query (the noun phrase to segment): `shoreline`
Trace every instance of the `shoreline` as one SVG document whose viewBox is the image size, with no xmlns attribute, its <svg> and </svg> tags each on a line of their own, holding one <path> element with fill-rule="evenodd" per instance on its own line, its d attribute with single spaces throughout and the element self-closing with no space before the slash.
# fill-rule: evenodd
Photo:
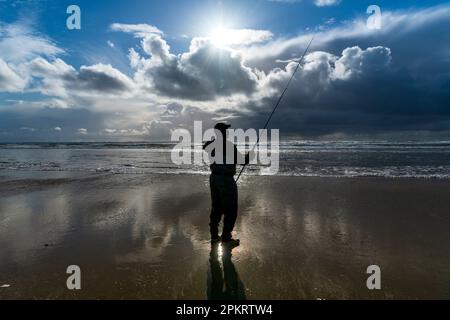
<svg viewBox="0 0 450 320">
<path fill-rule="evenodd" d="M 178 177 L 182 178 L 207 179 L 210 174 L 174 173 L 110 173 L 59 171 L 9 171 L 13 175 L 3 176 L 0 170 L 0 196 L 10 195 L 16 192 L 41 190 L 46 188 L 57 187 L 62 185 L 84 181 L 91 181 L 105 179 L 118 180 L 120 181 L 119 177 L 124 177 L 126 181 L 134 181 L 137 187 L 147 184 L 149 178 L 161 179 Z M 317 181 L 335 181 L 354 183 L 360 182 L 367 183 L 410 183 L 414 184 L 419 183 L 425 183 L 450 185 L 450 178 L 420 177 L 390 177 L 368 176 L 363 177 L 327 176 L 300 176 L 278 175 L 243 175 L 238 186 L 238 187 L 250 179 L 263 180 L 279 179 L 288 181 L 292 180 Z"/>
</svg>

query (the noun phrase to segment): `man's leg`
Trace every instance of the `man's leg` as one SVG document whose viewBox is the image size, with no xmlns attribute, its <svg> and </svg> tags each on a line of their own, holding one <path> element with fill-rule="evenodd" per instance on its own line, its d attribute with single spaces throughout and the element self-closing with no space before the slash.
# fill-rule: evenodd
<svg viewBox="0 0 450 320">
<path fill-rule="evenodd" d="M 219 235 L 218 227 L 220 222 L 222 213 L 221 210 L 221 206 L 220 191 L 218 188 L 216 178 L 218 178 L 210 174 L 210 187 L 211 193 L 212 207 L 210 217 L 210 222 L 209 226 L 210 226 L 211 239 L 213 240 L 218 239 Z"/>
<path fill-rule="evenodd" d="M 232 233 L 235 223 L 237 217 L 238 203 L 238 197 L 237 186 L 235 181 L 233 177 L 227 177 L 224 193 L 225 206 L 224 211 L 224 222 L 222 236 L 222 240 L 226 241 L 232 239 Z"/>
</svg>

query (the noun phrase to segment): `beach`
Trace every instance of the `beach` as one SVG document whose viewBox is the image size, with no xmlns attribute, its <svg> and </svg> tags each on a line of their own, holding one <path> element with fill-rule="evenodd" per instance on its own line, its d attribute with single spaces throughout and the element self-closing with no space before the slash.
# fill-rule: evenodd
<svg viewBox="0 0 450 320">
<path fill-rule="evenodd" d="M 217 265 L 212 262 L 208 223 L 210 206 L 208 174 L 131 174 L 12 171 L 2 170 L 0 177 L 0 299 L 208 299 Z M 241 245 L 233 249 L 231 258 L 223 265 L 240 285 L 241 297 L 248 299 L 450 299 L 450 179 L 296 177 L 270 176 L 244 176 L 239 183 L 239 215 L 234 233 L 241 241 Z M 366 268 L 377 264 L 381 270 L 381 290 L 368 290 Z M 81 290 L 67 290 L 68 265 L 78 265 L 81 270 Z"/>
<path fill-rule="evenodd" d="M 210 317 L 216 315 L 306 316 L 303 300 L 414 300 L 450 300 L 450 1 L 252 0 L 104 1 L 0 0 L 0 300 L 146 300 L 146 314 Z"/>
</svg>

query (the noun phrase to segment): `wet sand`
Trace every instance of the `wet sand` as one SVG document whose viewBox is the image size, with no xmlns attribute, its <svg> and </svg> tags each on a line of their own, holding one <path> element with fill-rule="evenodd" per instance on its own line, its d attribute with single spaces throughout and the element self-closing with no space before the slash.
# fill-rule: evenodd
<svg viewBox="0 0 450 320">
<path fill-rule="evenodd" d="M 353 179 L 282 177 L 245 177 L 240 183 L 239 216 L 235 230 L 242 243 L 229 256 L 226 250 L 211 251 L 208 230 L 208 219 L 210 207 L 208 177 L 199 175 L 76 175 L 57 173 L 7 175 L 4 170 L 0 176 L 0 299 L 195 299 L 218 298 L 279 299 L 385 299 L 450 298 L 450 181 L 395 179 Z M 380 265 L 382 274 L 382 291 L 369 291 L 366 286 L 366 268 L 373 264 Z M 81 266 L 82 290 L 69 292 L 66 287 L 66 267 L 73 264 Z M 232 288 L 226 292 L 216 292 L 224 280 Z"/>
</svg>

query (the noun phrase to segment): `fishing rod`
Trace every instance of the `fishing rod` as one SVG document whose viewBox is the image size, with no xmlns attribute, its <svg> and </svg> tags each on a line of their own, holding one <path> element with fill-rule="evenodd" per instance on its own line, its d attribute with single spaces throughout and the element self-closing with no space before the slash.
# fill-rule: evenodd
<svg viewBox="0 0 450 320">
<path fill-rule="evenodd" d="M 309 42 L 303 54 L 299 60 L 297 65 L 294 71 L 286 85 L 275 106 L 268 118 L 264 126 L 263 130 L 267 129 L 268 125 L 270 122 L 274 114 L 283 98 L 289 87 L 294 77 L 300 66 L 302 61 L 307 53 L 315 37 L 315 35 L 313 35 L 313 36 Z M 236 184 L 238 182 L 244 170 L 247 165 L 247 163 L 245 163 L 240 171 L 240 172 L 236 180 Z M 256 147 L 259 143 L 260 139 L 260 135 L 258 135 L 257 141 L 250 152 L 250 153 L 253 152 Z"/>
</svg>

